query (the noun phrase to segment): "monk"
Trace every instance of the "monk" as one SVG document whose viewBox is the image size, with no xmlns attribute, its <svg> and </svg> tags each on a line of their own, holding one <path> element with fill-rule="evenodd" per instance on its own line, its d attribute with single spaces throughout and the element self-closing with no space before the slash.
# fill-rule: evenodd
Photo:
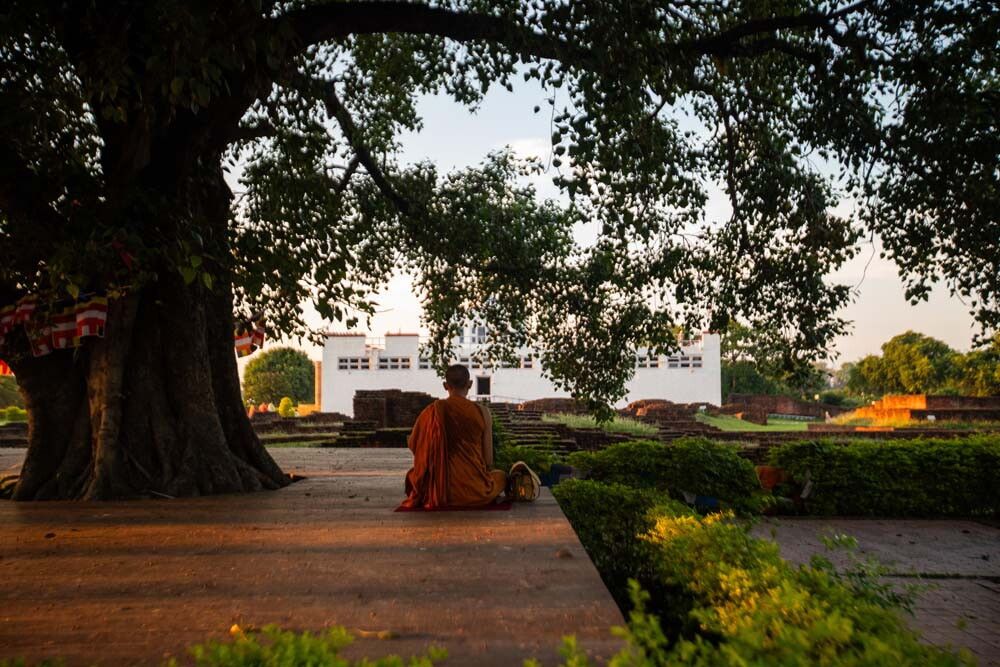
<svg viewBox="0 0 1000 667">
<path fill-rule="evenodd" d="M 491 470 L 493 461 L 492 418 L 487 408 L 467 399 L 472 382 L 468 369 L 461 365 L 453 365 L 446 370 L 444 387 L 449 398 L 435 401 L 420 414 L 409 437 L 408 445 L 414 456 L 413 468 L 407 473 L 405 487 L 407 497 L 400 507 L 432 509 L 450 507 L 477 507 L 492 504 L 505 489 L 506 475 L 502 470 Z"/>
</svg>

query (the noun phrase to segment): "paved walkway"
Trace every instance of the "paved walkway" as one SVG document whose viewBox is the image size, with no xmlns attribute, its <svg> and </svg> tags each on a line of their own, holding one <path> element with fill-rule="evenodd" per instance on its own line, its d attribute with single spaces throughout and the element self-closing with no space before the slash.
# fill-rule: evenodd
<svg viewBox="0 0 1000 667">
<path fill-rule="evenodd" d="M 892 575 L 888 579 L 899 585 L 915 583 L 931 587 L 919 594 L 911 624 L 920 630 L 925 640 L 935 644 L 969 648 L 982 665 L 1000 665 L 1000 528 L 971 521 L 774 518 L 762 521 L 755 530 L 760 537 L 774 537 L 780 546 L 783 557 L 796 562 L 807 562 L 813 554 L 825 554 L 839 567 L 849 565 L 849 558 L 842 552 L 828 553 L 820 539 L 826 535 L 845 534 L 856 538 L 859 544 L 857 556 L 874 558 L 887 567 Z"/>
<path fill-rule="evenodd" d="M 224 636 L 232 623 L 258 627 L 271 622 L 289 629 L 317 629 L 336 624 L 367 631 L 392 631 L 396 639 L 359 639 L 350 655 L 414 654 L 433 644 L 448 648 L 452 665 L 516 665 L 534 655 L 552 664 L 562 635 L 574 633 L 595 656 L 607 658 L 618 646 L 607 629 L 624 621 L 564 516 L 547 491 L 538 502 L 505 512 L 393 513 L 410 460 L 408 450 L 275 449 L 274 454 L 285 470 L 310 477 L 279 492 L 197 499 L 111 503 L 0 503 L 0 657 L 64 657 L 70 665 L 158 664 L 165 654 L 182 655 L 185 645 Z M 0 469 L 19 463 L 21 452 L 0 450 Z"/>
</svg>

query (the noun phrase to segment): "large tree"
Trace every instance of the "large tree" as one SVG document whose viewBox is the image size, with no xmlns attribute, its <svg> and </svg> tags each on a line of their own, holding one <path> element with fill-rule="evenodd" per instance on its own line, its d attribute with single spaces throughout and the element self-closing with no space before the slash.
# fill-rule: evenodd
<svg viewBox="0 0 1000 667">
<path fill-rule="evenodd" d="M 998 7 L 993 3 L 954 1 L 826 0 L 657 1 L 445 0 L 435 3 L 194 0 L 13 0 L 0 9 L 0 250 L 0 304 L 34 293 L 52 306 L 85 290 L 106 290 L 113 298 L 106 338 L 34 359 L 20 330 L 3 343 L 31 413 L 30 446 L 15 498 L 126 498 L 151 492 L 179 495 L 276 488 L 286 480 L 254 435 L 242 410 L 232 342 L 233 317 L 263 310 L 272 333 L 309 334 L 301 309 L 309 301 L 330 320 L 370 308 L 370 294 L 396 269 L 417 276 L 438 363 L 447 359 L 450 334 L 470 314 L 490 320 L 494 357 L 528 341 L 541 346 L 546 373 L 597 409 L 622 395 L 636 345 L 674 346 L 676 326 L 722 328 L 731 317 L 775 330 L 805 358 L 845 327 L 836 314 L 851 290 L 824 277 L 853 253 L 859 234 L 879 235 L 902 268 L 914 299 L 937 277 L 970 299 L 985 329 L 998 324 L 997 61 Z M 440 175 L 431 164 L 401 165 L 395 157 L 402 132 L 419 128 L 416 100 L 422 94 L 445 94 L 473 108 L 492 85 L 510 88 L 519 77 L 539 82 L 553 131 L 550 172 L 567 197 L 562 203 L 540 202 L 518 176 L 541 166 L 516 162 L 508 152 L 486 156 L 481 167 Z M 706 201 L 715 186 L 725 192 L 732 210 L 722 220 L 705 216 Z M 582 221 L 599 231 L 597 242 L 580 247 L 571 232 Z M 222 175 L 226 166 L 237 166 L 243 192 L 235 200 Z M 836 216 L 831 209 L 845 195 L 858 202 L 855 216 Z"/>
</svg>

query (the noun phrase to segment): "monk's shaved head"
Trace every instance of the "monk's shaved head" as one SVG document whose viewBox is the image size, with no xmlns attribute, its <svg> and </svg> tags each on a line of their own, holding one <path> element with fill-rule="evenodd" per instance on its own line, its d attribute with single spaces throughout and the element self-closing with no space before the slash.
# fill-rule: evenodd
<svg viewBox="0 0 1000 667">
<path fill-rule="evenodd" d="M 445 381 L 447 385 L 455 389 L 463 390 L 467 388 L 472 380 L 467 366 L 455 364 L 448 367 L 445 373 Z"/>
</svg>

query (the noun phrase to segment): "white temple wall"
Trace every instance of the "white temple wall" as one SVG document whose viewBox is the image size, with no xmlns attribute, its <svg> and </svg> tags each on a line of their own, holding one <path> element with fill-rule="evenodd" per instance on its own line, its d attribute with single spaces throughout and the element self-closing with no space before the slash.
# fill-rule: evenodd
<svg viewBox="0 0 1000 667">
<path fill-rule="evenodd" d="M 323 354 L 321 410 L 352 415 L 354 392 L 358 390 L 396 389 L 425 392 L 434 396 L 444 396 L 443 381 L 433 369 L 421 368 L 418 337 L 414 335 L 389 335 L 376 347 L 367 346 L 364 336 L 336 335 L 328 336 Z M 695 343 L 686 347 L 672 360 L 659 356 L 657 368 L 638 367 L 628 386 L 628 395 L 615 407 L 622 407 L 633 400 L 659 398 L 681 403 L 704 402 L 719 405 L 721 401 L 721 372 L 718 334 L 705 334 Z M 539 362 L 535 359 L 531 368 L 470 369 L 474 384 L 469 398 L 477 397 L 477 378 L 489 378 L 489 392 L 482 396 L 501 402 L 520 402 L 532 399 L 569 396 L 566 392 L 556 390 L 548 380 L 542 377 Z M 459 350 L 459 356 L 469 356 L 468 350 Z"/>
</svg>

